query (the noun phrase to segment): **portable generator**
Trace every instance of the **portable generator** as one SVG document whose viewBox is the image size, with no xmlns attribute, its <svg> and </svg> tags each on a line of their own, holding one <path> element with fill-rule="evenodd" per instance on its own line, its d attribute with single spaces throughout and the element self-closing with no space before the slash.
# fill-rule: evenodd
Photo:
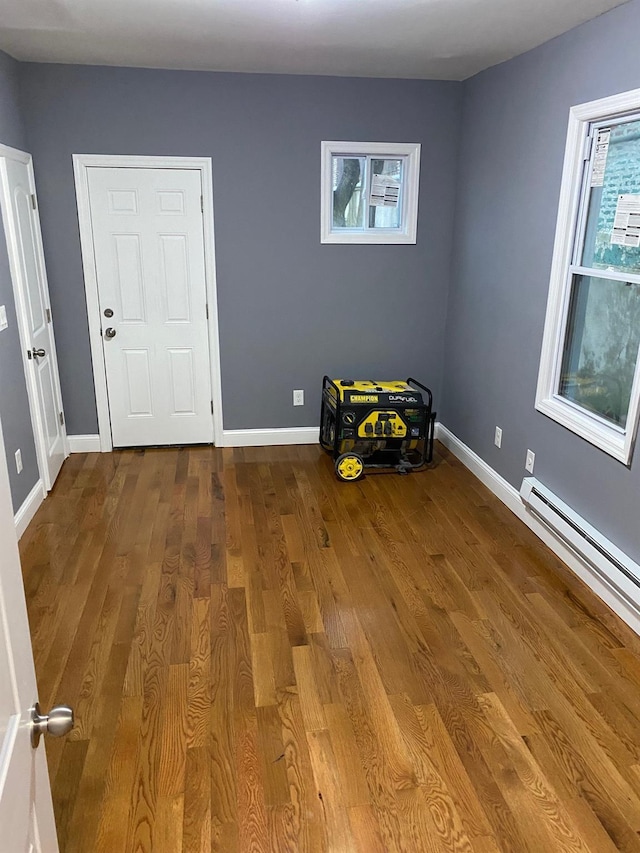
<svg viewBox="0 0 640 853">
<path fill-rule="evenodd" d="M 432 460 L 435 417 L 432 407 L 432 393 L 428 388 L 412 378 L 402 381 L 380 382 L 373 380 L 361 380 L 331 379 L 326 375 L 323 380 L 320 437 L 320 445 L 334 457 L 336 475 L 340 480 L 353 481 L 363 476 L 366 468 L 393 468 L 401 474 L 421 467 Z"/>
</svg>

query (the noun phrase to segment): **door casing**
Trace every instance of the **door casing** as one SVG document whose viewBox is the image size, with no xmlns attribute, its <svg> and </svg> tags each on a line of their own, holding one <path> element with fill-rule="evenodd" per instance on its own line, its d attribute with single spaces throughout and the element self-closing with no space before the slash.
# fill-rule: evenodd
<svg viewBox="0 0 640 853">
<path fill-rule="evenodd" d="M 215 258 L 215 244 L 212 169 L 211 158 L 201 158 L 74 154 L 73 161 L 78 213 L 93 372 L 101 452 L 109 452 L 113 449 L 109 411 L 106 368 L 102 338 L 97 275 L 90 210 L 88 169 L 102 167 L 117 168 L 187 169 L 200 171 L 202 180 L 205 271 L 208 308 L 208 322 L 213 410 L 213 431 L 215 444 L 222 447 L 223 425 L 219 334 Z"/>
<path fill-rule="evenodd" d="M 20 275 L 17 260 L 20 249 L 12 218 L 8 184 L 4 167 L 0 171 L 0 201 L 8 250 L 9 261 L 21 349 L 21 354 L 25 375 L 28 399 L 40 478 L 46 490 L 50 490 L 53 484 L 49 482 L 48 469 L 46 462 L 46 444 L 44 436 L 44 427 L 38 402 L 38 393 L 35 377 L 28 364 L 27 352 L 31 347 L 28 330 L 26 301 L 20 283 Z M 26 165 L 32 194 L 36 194 L 34 173 L 31 154 L 5 145 L 0 144 L 0 157 L 15 160 Z M 49 302 L 49 293 L 39 217 L 35 231 L 37 260 Z M 54 372 L 54 379 L 59 402 L 62 403 L 58 363 L 54 337 L 52 333 L 50 355 Z M 62 434 L 65 459 L 69 454 L 69 443 L 64 424 Z"/>
</svg>

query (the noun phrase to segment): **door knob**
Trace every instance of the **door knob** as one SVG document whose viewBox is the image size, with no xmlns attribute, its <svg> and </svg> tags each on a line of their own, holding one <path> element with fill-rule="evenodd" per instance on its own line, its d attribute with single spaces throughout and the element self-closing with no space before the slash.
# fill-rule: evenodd
<svg viewBox="0 0 640 853">
<path fill-rule="evenodd" d="M 105 331 L 105 338 L 107 339 L 111 339 L 115 337 L 116 335 L 116 331 L 113 327 L 108 327 Z"/>
<path fill-rule="evenodd" d="M 32 353 L 34 358 L 41 358 L 45 356 L 46 355 L 46 351 L 42 348 L 33 348 Z"/>
<path fill-rule="evenodd" d="M 42 734 L 49 734 L 55 737 L 59 737 L 65 735 L 73 728 L 74 722 L 74 714 L 72 708 L 64 705 L 54 706 L 47 716 L 40 713 L 40 707 L 37 701 L 31 711 L 31 719 L 32 723 L 31 734 L 31 744 L 33 748 L 37 748 Z"/>
</svg>

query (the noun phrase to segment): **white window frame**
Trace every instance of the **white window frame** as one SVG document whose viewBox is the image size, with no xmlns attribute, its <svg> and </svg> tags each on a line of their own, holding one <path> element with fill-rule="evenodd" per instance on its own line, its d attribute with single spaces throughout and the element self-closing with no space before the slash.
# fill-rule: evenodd
<svg viewBox="0 0 640 853">
<path fill-rule="evenodd" d="M 636 434 L 640 401 L 640 354 L 637 361 L 625 429 L 616 425 L 557 394 L 562 361 L 573 275 L 580 274 L 580 266 L 572 264 L 577 235 L 582 225 L 581 199 L 586 181 L 585 165 L 591 162 L 591 129 L 593 124 L 607 120 L 615 121 L 626 114 L 640 111 L 640 89 L 574 106 L 570 111 L 548 298 L 535 405 L 536 409 L 626 465 L 630 464 Z M 603 277 L 628 281 L 638 277 L 628 274 L 619 274 L 602 270 Z"/>
<path fill-rule="evenodd" d="M 333 244 L 416 244 L 419 183 L 420 157 L 421 145 L 417 143 L 386 143 L 323 141 L 321 145 L 321 243 Z M 402 159 L 404 164 L 401 198 L 401 226 L 397 229 L 373 229 L 360 230 L 334 229 L 332 223 L 332 201 L 333 187 L 332 164 L 333 156 L 370 156 L 382 159 Z"/>
</svg>

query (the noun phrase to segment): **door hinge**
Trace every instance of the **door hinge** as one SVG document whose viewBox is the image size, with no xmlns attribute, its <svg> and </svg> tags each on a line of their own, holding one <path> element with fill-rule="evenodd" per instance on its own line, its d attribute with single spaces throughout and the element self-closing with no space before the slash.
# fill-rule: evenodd
<svg viewBox="0 0 640 853">
<path fill-rule="evenodd" d="M 64 420 L 64 416 L 62 411 L 59 412 L 59 417 L 60 425 L 63 426 L 65 422 Z"/>
<path fill-rule="evenodd" d="M 590 161 L 592 156 L 594 143 L 596 138 L 595 133 L 592 132 L 585 140 L 585 144 L 583 154 L 583 161 Z"/>
<path fill-rule="evenodd" d="M 37 208 L 37 206 L 36 195 L 32 193 L 31 195 L 31 199 L 32 207 L 35 211 Z"/>
<path fill-rule="evenodd" d="M 211 412 L 213 415 L 214 409 L 213 401 L 211 401 Z"/>
<path fill-rule="evenodd" d="M 50 308 L 46 308 L 46 313 L 47 323 L 51 324 L 51 310 Z"/>
<path fill-rule="evenodd" d="M 205 307 L 206 318 L 208 321 L 209 317 L 209 308 L 207 303 Z"/>
<path fill-rule="evenodd" d="M 200 198 L 201 202 L 201 211 L 203 214 L 204 210 L 204 201 L 202 193 Z"/>
</svg>

